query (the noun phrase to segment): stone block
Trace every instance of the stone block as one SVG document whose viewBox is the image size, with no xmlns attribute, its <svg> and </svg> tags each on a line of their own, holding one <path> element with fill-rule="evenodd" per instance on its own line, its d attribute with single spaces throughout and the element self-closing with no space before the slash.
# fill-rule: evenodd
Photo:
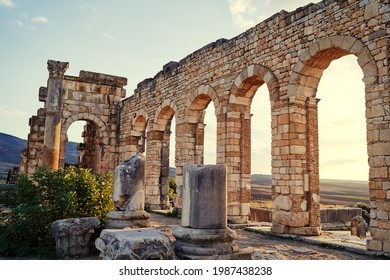
<svg viewBox="0 0 390 280">
<path fill-rule="evenodd" d="M 367 248 L 368 250 L 377 251 L 382 251 L 383 249 L 383 242 L 378 240 L 367 240 Z"/>
<path fill-rule="evenodd" d="M 287 234 L 289 231 L 289 227 L 285 225 L 277 224 L 274 223 L 271 228 L 271 231 L 275 233 L 283 234 Z"/>
<path fill-rule="evenodd" d="M 286 195 L 280 195 L 276 197 L 273 202 L 273 208 L 275 208 L 277 210 L 281 210 L 288 211 L 290 210 L 292 206 L 292 202 L 290 198 L 290 196 Z"/>
<path fill-rule="evenodd" d="M 100 220 L 96 217 L 86 217 L 82 218 L 75 218 L 58 220 L 52 223 L 51 227 L 52 235 L 54 239 L 56 244 L 56 248 L 57 256 L 61 258 L 80 256 L 88 256 L 91 252 L 91 243 L 90 239 L 95 229 L 100 226 Z"/>
<path fill-rule="evenodd" d="M 292 212 L 278 211 L 274 211 L 273 214 L 273 222 L 284 225 L 292 227 L 302 227 L 308 225 L 309 219 L 309 213 L 307 212 Z"/>
<path fill-rule="evenodd" d="M 105 260 L 172 260 L 176 259 L 173 246 L 169 236 L 155 229 L 124 229 L 120 230 L 108 229 L 104 229 L 99 237 L 95 242 L 95 246 L 100 252 L 100 257 Z"/>
<path fill-rule="evenodd" d="M 355 216 L 351 221 L 351 235 L 353 235 L 358 237 L 361 239 L 366 238 L 366 235 L 368 227 L 367 224 L 361 216 Z"/>
<path fill-rule="evenodd" d="M 308 236 L 317 236 L 321 235 L 321 228 L 319 227 L 290 227 L 288 233 L 292 234 Z"/>
</svg>

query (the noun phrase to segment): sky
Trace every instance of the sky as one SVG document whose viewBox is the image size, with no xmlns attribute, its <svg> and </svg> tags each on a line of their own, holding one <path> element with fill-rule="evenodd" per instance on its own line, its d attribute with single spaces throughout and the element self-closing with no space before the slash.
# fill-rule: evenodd
<svg viewBox="0 0 390 280">
<path fill-rule="evenodd" d="M 311 2 L 307 0 L 186 0 L 117 0 L 113 1 L 85 0 L 52 1 L 36 0 L 0 0 L 0 132 L 26 139 L 29 131 L 28 120 L 43 104 L 38 101 L 39 86 L 46 86 L 48 75 L 46 62 L 50 59 L 70 62 L 66 75 L 78 76 L 80 70 L 84 70 L 128 77 L 127 96 L 131 95 L 139 82 L 156 74 L 168 61 L 178 61 L 201 47 L 220 38 L 232 38 L 281 10 L 292 11 Z M 321 79 L 317 95 L 321 100 L 319 104 L 320 178 L 367 180 L 368 176 L 364 108 L 364 85 L 361 81 L 363 75 L 354 56 L 347 56 L 331 63 Z M 271 148 L 270 110 L 267 89 L 264 84 L 256 94 L 252 103 L 252 173 L 271 174 Z M 215 119 L 212 109 L 208 109 L 206 114 L 205 163 L 215 163 Z M 70 140 L 79 141 L 82 127 L 74 124 L 68 132 Z"/>
</svg>

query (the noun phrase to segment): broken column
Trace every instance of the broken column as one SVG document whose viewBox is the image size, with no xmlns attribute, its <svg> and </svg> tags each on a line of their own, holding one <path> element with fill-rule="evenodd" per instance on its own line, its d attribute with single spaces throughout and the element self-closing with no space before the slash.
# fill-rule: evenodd
<svg viewBox="0 0 390 280">
<path fill-rule="evenodd" d="M 236 237 L 236 233 L 227 227 L 227 198 L 226 175 L 226 169 L 225 165 L 185 165 L 183 177 L 183 190 L 182 197 L 183 201 L 181 222 L 181 226 L 174 230 L 173 234 L 176 239 L 174 242 L 175 252 L 179 259 L 233 259 L 232 254 L 238 253 L 238 246 L 233 242 Z"/>
<path fill-rule="evenodd" d="M 351 221 L 351 235 L 359 237 L 361 239 L 363 239 L 367 237 L 366 235 L 368 227 L 367 224 L 364 219 L 360 216 L 355 216 Z"/>
<path fill-rule="evenodd" d="M 57 256 L 61 258 L 69 257 L 82 256 L 88 256 L 91 252 L 91 237 L 95 230 L 100 226 L 100 220 L 96 217 L 84 217 L 82 218 L 74 218 L 58 220 L 52 223 L 51 227 L 52 233 L 53 238 L 55 239 Z"/>
<path fill-rule="evenodd" d="M 113 201 L 118 211 L 112 211 L 108 213 L 108 220 L 105 226 L 106 228 L 115 229 L 122 229 L 128 227 L 133 228 L 150 226 L 148 221 L 150 214 L 144 211 L 145 199 L 145 184 L 144 180 L 145 168 L 145 156 L 139 153 L 126 160 L 116 167 L 114 176 L 113 197 Z"/>
<path fill-rule="evenodd" d="M 149 228 L 145 229 L 131 229 L 127 228 L 125 229 L 104 229 L 98 239 L 96 239 L 95 244 L 96 248 L 100 251 L 100 257 L 105 260 L 171 260 L 176 259 L 171 241 L 168 235 L 164 234 L 163 232 L 156 229 Z"/>
<path fill-rule="evenodd" d="M 53 170 L 57 170 L 59 163 L 61 128 L 62 99 L 63 89 L 63 81 L 65 72 L 69 66 L 69 62 L 63 62 L 48 60 L 47 65 L 48 65 L 49 77 L 47 84 L 47 94 L 45 123 L 44 140 L 42 162 L 43 167 L 46 167 Z"/>
</svg>

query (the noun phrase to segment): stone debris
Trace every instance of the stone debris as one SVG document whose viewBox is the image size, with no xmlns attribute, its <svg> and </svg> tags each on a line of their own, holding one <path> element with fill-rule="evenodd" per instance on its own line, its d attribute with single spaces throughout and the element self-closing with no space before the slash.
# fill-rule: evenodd
<svg viewBox="0 0 390 280">
<path fill-rule="evenodd" d="M 52 223 L 51 227 L 52 233 L 53 238 L 55 239 L 57 256 L 60 258 L 72 257 L 81 256 L 88 256 L 91 252 L 92 247 L 91 244 L 91 237 L 94 233 L 95 229 L 99 228 L 100 224 L 100 220 L 96 217 L 84 217 L 82 218 L 74 218 L 58 220 Z"/>
<path fill-rule="evenodd" d="M 134 229 L 126 228 L 120 230 L 108 229 L 104 229 L 98 239 L 96 239 L 95 244 L 96 248 L 100 251 L 100 257 L 105 260 L 172 260 L 176 259 L 172 242 L 168 236 L 160 231 L 155 229 Z"/>
<path fill-rule="evenodd" d="M 368 236 L 367 235 L 368 226 L 364 219 L 360 216 L 355 216 L 351 221 L 351 235 L 353 235 L 359 237 L 360 239 L 364 239 Z"/>
</svg>

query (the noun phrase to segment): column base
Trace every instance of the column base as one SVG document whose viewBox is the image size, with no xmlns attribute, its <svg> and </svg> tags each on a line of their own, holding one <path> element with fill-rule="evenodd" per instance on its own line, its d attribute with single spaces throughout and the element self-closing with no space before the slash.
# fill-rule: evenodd
<svg viewBox="0 0 390 280">
<path fill-rule="evenodd" d="M 142 228 L 149 227 L 150 223 L 148 219 L 150 218 L 150 214 L 145 211 L 130 212 L 120 211 L 110 211 L 107 216 L 108 220 L 105 225 L 105 228 L 110 229 L 122 229 L 127 227 L 132 228 Z"/>
<path fill-rule="evenodd" d="M 173 235 L 176 239 L 174 242 L 176 256 L 180 259 L 251 259 L 251 253 L 247 251 L 239 252 L 239 248 L 234 242 L 236 235 L 235 231 L 228 228 L 224 229 L 197 229 L 181 227 L 174 230 Z"/>
</svg>

